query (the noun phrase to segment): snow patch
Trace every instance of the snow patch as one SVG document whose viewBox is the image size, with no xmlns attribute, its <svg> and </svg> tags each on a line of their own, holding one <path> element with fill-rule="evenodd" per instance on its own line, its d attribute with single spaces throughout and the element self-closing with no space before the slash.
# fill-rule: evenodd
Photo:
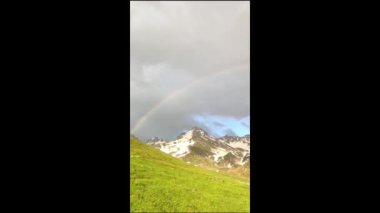
<svg viewBox="0 0 380 213">
<path fill-rule="evenodd" d="M 248 152 L 250 151 L 250 147 L 248 143 L 246 143 L 239 141 L 233 141 L 235 142 L 230 142 L 229 145 L 230 146 L 234 148 L 240 148 L 247 151 Z"/>
<path fill-rule="evenodd" d="M 160 150 L 166 153 L 178 158 L 186 156 L 186 155 L 190 153 L 189 146 L 194 145 L 195 142 L 191 139 L 193 134 L 193 131 L 191 130 L 182 136 L 181 138 L 174 141 L 168 142 L 161 142 L 155 143 L 160 146 Z"/>
<path fill-rule="evenodd" d="M 218 149 L 213 149 L 212 152 L 214 153 L 213 158 L 214 156 L 214 161 L 217 162 L 219 161 L 217 160 L 221 157 L 224 157 L 227 153 L 228 155 L 228 151 L 224 149 L 220 148 L 216 148 Z"/>
</svg>

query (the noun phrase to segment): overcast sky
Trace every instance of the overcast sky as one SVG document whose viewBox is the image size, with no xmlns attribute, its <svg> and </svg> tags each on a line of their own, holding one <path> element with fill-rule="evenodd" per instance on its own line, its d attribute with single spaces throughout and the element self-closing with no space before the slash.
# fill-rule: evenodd
<svg viewBox="0 0 380 213">
<path fill-rule="evenodd" d="M 131 116 L 130 121 L 132 133 L 143 140 L 156 136 L 166 139 L 174 139 L 182 132 L 196 126 L 203 128 L 213 136 L 234 135 L 243 135 L 248 134 L 250 125 L 249 120 L 250 113 L 249 102 L 250 96 L 249 85 L 250 66 L 249 62 L 250 52 L 249 1 L 233 2 L 220 1 L 200 2 L 181 1 L 175 2 L 131 1 L 131 10 Z"/>
</svg>

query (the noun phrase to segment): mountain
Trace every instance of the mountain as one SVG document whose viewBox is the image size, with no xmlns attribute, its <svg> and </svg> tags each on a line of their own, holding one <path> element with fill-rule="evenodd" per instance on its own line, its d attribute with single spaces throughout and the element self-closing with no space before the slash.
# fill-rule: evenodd
<svg viewBox="0 0 380 213">
<path fill-rule="evenodd" d="M 146 142 L 149 143 L 162 142 L 160 141 L 164 142 L 164 140 L 160 138 L 156 137 L 154 137 L 152 138 L 147 140 Z"/>
<path fill-rule="evenodd" d="M 131 137 L 130 144 L 130 212 L 250 212 L 250 204 L 249 179 L 222 172 L 217 172 L 194 166 L 141 142 Z"/>
<path fill-rule="evenodd" d="M 234 136 L 226 136 L 219 138 L 215 138 L 199 127 L 195 127 L 190 130 L 179 135 L 176 140 L 168 141 L 155 137 L 147 141 L 147 144 L 151 145 L 172 156 L 183 160 L 188 163 L 204 167 L 220 170 L 230 170 L 247 176 L 249 175 L 250 155 L 250 136 L 248 135 L 242 137 Z"/>
<path fill-rule="evenodd" d="M 141 140 L 133 134 L 131 134 L 131 138 L 133 138 L 137 140 Z"/>
</svg>

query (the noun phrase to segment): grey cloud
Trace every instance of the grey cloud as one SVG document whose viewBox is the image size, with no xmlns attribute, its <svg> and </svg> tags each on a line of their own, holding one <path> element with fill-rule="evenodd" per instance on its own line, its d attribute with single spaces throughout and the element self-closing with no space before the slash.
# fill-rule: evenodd
<svg viewBox="0 0 380 213">
<path fill-rule="evenodd" d="M 225 131 L 224 129 L 224 134 L 230 136 L 237 136 L 235 132 L 231 129 L 226 129 Z"/>
<path fill-rule="evenodd" d="M 214 125 L 220 127 L 224 127 L 225 125 L 219 122 L 213 122 Z"/>
<path fill-rule="evenodd" d="M 199 124 L 192 120 L 192 115 L 204 113 L 219 115 L 232 116 L 239 118 L 249 115 L 249 35 L 249 2 L 192 2 L 188 1 L 168 2 L 156 2 L 148 1 L 142 2 L 132 1 L 131 6 L 131 123 L 133 127 L 139 119 L 174 92 L 180 93 L 176 98 L 168 99 L 157 109 L 135 133 L 139 138 L 148 138 L 154 136 L 169 138 L 175 137 L 183 130 Z M 239 66 L 243 67 L 229 73 L 219 74 L 221 71 L 232 70 Z"/>
</svg>

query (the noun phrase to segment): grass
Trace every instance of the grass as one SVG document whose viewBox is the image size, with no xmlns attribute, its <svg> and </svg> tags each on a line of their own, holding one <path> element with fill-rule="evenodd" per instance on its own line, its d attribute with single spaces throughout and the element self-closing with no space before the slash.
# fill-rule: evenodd
<svg viewBox="0 0 380 213">
<path fill-rule="evenodd" d="M 179 159 L 175 158 L 134 139 L 130 139 L 131 154 L 130 187 L 131 191 L 130 196 L 130 202 L 131 212 L 249 212 L 250 207 L 249 200 L 249 180 L 244 178 L 233 176 L 227 174 L 215 172 L 190 165 Z"/>
</svg>

